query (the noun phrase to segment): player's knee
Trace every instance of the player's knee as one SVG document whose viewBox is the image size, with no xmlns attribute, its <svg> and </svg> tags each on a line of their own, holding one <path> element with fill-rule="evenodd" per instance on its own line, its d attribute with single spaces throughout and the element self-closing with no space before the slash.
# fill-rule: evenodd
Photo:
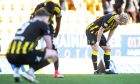
<svg viewBox="0 0 140 84">
<path fill-rule="evenodd" d="M 57 61 L 57 56 L 51 56 L 49 57 L 48 57 L 44 60 L 46 60 L 50 63 Z"/>
<path fill-rule="evenodd" d="M 53 56 L 57 57 L 58 55 L 56 50 L 53 50 L 52 52 L 52 56 Z"/>
<path fill-rule="evenodd" d="M 54 62 L 58 59 L 58 55 L 56 51 L 51 49 L 47 49 L 46 51 L 45 58 L 47 60 L 50 62 Z"/>
<path fill-rule="evenodd" d="M 58 56 L 54 56 L 53 58 L 53 62 L 56 62 L 58 60 Z"/>
<path fill-rule="evenodd" d="M 106 52 L 110 52 L 111 50 L 110 46 L 102 46 L 102 49 Z"/>
<path fill-rule="evenodd" d="M 107 46 L 105 49 L 106 52 L 110 52 L 111 50 L 111 48 Z"/>
<path fill-rule="evenodd" d="M 57 51 L 54 50 L 52 53 L 53 55 L 52 54 L 53 58 L 53 62 L 56 62 L 54 61 L 58 60 L 58 56 Z"/>
</svg>

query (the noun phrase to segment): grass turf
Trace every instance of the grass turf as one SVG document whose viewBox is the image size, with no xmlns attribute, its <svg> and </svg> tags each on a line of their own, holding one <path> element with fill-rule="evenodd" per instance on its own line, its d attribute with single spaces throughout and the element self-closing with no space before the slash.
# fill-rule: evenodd
<svg viewBox="0 0 140 84">
<path fill-rule="evenodd" d="M 53 75 L 49 75 L 37 74 L 36 76 L 40 83 L 38 84 L 140 84 L 140 74 L 123 74 L 107 75 L 102 74 L 104 75 L 101 75 L 85 74 L 81 75 L 77 74 L 72 74 L 70 75 L 66 74 L 64 78 L 53 78 Z M 13 76 L 11 74 L 9 75 L 0 74 L 0 84 L 16 84 L 13 79 Z M 31 84 L 31 83 L 23 79 L 22 78 L 22 82 L 20 83 L 16 83 L 19 84 Z"/>
</svg>

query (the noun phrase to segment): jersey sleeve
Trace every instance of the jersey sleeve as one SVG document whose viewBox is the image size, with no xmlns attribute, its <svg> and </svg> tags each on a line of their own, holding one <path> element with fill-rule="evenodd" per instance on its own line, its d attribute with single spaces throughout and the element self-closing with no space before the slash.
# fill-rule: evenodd
<svg viewBox="0 0 140 84">
<path fill-rule="evenodd" d="M 102 23 L 102 25 L 100 25 L 104 28 L 107 28 L 109 24 L 108 24 L 107 20 L 108 22 L 108 17 L 104 17 Z"/>
<path fill-rule="evenodd" d="M 61 9 L 57 4 L 54 8 L 54 12 L 56 16 L 57 17 L 61 17 L 62 16 L 61 11 Z"/>
</svg>

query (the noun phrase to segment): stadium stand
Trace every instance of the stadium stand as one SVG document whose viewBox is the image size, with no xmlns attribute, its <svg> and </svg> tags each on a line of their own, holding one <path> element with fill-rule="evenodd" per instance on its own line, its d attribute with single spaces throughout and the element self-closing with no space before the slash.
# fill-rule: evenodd
<svg viewBox="0 0 140 84">
<path fill-rule="evenodd" d="M 30 15 L 33 11 L 37 4 L 38 4 L 44 1 L 45 0 L 8 0 L 10 1 L 4 0 L 0 0 L 0 36 L 2 37 L 0 37 L 3 42 L 8 38 L 5 38 L 11 36 L 11 40 L 15 32 L 18 27 L 29 19 Z M 76 4 L 74 5 L 78 5 L 76 6 L 78 9 L 78 6 L 85 10 L 83 10 L 77 9 L 76 11 L 72 10 L 68 10 L 68 9 L 66 11 L 62 11 L 63 17 L 62 22 L 62 26 L 65 25 L 74 25 L 78 23 L 78 24 L 82 24 L 85 25 L 90 22 L 94 19 L 96 18 L 94 17 L 93 17 L 92 13 L 86 10 L 87 9 L 86 6 L 86 0 L 80 0 L 83 1 Z M 58 0 L 51 0 L 53 1 L 57 3 L 58 3 Z M 63 28 L 62 30 L 66 31 L 65 28 L 61 27 Z M 79 28 L 78 28 L 73 31 L 77 30 L 78 32 Z M 69 7 L 65 7 L 67 8 Z M 82 17 L 82 21 L 81 19 Z M 81 6 L 82 5 L 84 6 Z M 9 40 L 10 42 L 10 39 Z M 5 49 L 6 51 L 6 48 Z"/>
<path fill-rule="evenodd" d="M 11 39 L 13 38 L 14 34 L 18 27 L 29 19 L 30 15 L 33 11 L 37 4 L 41 3 L 42 2 L 46 0 L 0 0 L 0 56 L 4 54 L 5 54 L 7 47 Z M 66 5 L 66 10 L 64 11 L 62 11 L 62 23 L 60 32 L 62 35 L 63 38 L 63 33 L 66 33 L 74 34 L 80 31 L 82 31 L 82 35 L 78 34 L 77 37 L 82 38 L 85 31 L 86 26 L 97 18 L 103 15 L 103 10 L 101 0 L 67 0 Z M 122 42 L 116 38 L 121 38 L 120 36 L 120 34 L 125 36 L 125 40 L 128 37 L 132 37 L 127 34 L 133 35 L 134 32 L 136 36 L 135 35 L 136 39 L 139 35 L 138 27 L 140 27 L 140 25 L 136 24 L 130 24 L 130 25 L 119 27 L 120 31 L 118 31 L 116 32 L 117 36 L 119 33 L 119 36 L 114 37 L 113 39 L 112 45 L 116 45 L 114 44 L 115 42 L 117 47 L 114 47 L 114 50 L 117 49 L 121 52 L 120 53 L 121 55 L 123 47 L 118 47 L 117 43 L 118 41 Z M 70 9 L 68 8 L 72 8 L 68 6 L 71 6 L 68 1 L 73 1 L 73 6 L 75 6 L 75 10 Z M 68 53 L 69 55 L 69 49 L 66 50 L 66 56 L 62 55 L 62 57 L 69 58 L 71 58 L 67 56 Z M 80 58 L 80 56 L 76 56 L 78 57 L 75 56 L 80 54 L 74 54 L 73 58 Z M 59 3 L 59 0 L 51 0 L 57 3 Z M 80 47 L 86 50 L 89 51 L 87 48 L 87 47 Z M 87 58 L 89 57 L 88 55 L 86 56 L 83 55 L 83 58 Z M 68 41 L 70 36 L 70 35 L 66 35 L 64 34 L 64 35 L 68 37 Z M 131 42 L 135 42 L 135 41 L 134 37 Z M 77 47 L 77 52 L 79 52 L 79 47 Z M 84 63 L 85 65 L 86 67 L 88 63 Z M 71 36 L 71 38 L 75 36 L 72 35 Z M 73 46 L 72 45 L 71 50 L 73 49 Z M 127 29 L 127 30 L 124 28 L 125 26 Z M 88 46 L 86 44 L 82 44 L 84 45 Z M 71 51 L 72 55 L 74 53 Z M 71 65 L 75 65 L 77 62 L 74 64 Z M 70 67 L 66 68 L 66 69 L 70 69 L 68 68 Z M 87 71 L 89 70 L 87 67 Z M 113 40 L 115 39 L 117 39 L 118 40 Z M 83 61 L 82 59 L 81 64 Z M 119 57 L 118 54 L 117 57 Z M 79 66 L 79 65 L 80 64 L 76 65 Z M 87 53 L 89 52 L 84 52 Z M 2 61 L 1 64 L 3 63 Z M 83 70 L 78 70 L 81 71 Z M 76 41 L 74 42 L 76 43 Z M 84 41 L 82 42 L 84 43 Z M 75 47 L 76 44 L 74 46 Z M 126 48 L 128 48 L 127 46 Z M 73 51 L 75 51 L 74 49 Z M 0 71 L 1 73 L 1 69 Z M 64 70 L 66 71 L 68 70 Z M 66 39 L 67 41 L 67 38 Z M 121 43 L 120 44 L 121 46 Z M 62 46 L 63 48 L 63 45 Z M 71 57 L 72 59 L 72 56 Z"/>
</svg>

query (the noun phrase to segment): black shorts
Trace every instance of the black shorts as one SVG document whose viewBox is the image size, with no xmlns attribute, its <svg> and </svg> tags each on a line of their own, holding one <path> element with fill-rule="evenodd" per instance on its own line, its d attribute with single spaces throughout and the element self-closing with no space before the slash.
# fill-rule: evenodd
<svg viewBox="0 0 140 84">
<path fill-rule="evenodd" d="M 97 39 L 97 35 L 93 33 L 89 32 L 91 31 L 86 30 L 87 41 L 88 45 L 94 45 L 96 43 Z M 102 35 L 101 38 L 99 45 L 102 46 L 106 46 L 107 41 L 104 35 Z"/>
<path fill-rule="evenodd" d="M 11 64 L 17 65 L 30 64 L 37 64 L 43 61 L 44 59 L 45 54 L 46 50 L 46 49 L 42 50 L 36 50 L 30 51 L 26 54 L 6 54 L 6 56 L 8 60 Z"/>
</svg>

